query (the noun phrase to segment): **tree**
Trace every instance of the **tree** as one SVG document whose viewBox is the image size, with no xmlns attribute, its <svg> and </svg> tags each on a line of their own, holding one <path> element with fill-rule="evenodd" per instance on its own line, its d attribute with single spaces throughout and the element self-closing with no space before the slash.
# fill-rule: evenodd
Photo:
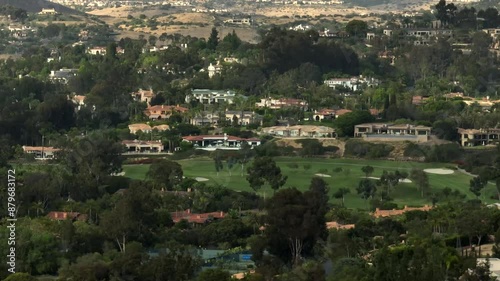
<svg viewBox="0 0 500 281">
<path fill-rule="evenodd" d="M 252 150 L 252 148 L 248 143 L 244 142 L 243 142 L 237 156 L 238 157 L 238 161 L 241 166 L 241 176 L 243 176 L 244 168 L 245 166 L 250 160 L 253 156 L 254 154 L 254 150 Z"/>
<path fill-rule="evenodd" d="M 420 169 L 413 169 L 410 173 L 410 178 L 412 181 L 416 183 L 421 192 L 421 197 L 423 197 L 427 193 L 430 186 L 429 185 L 428 177 L 427 173 Z"/>
<path fill-rule="evenodd" d="M 17 272 L 19 273 L 10 274 L 7 278 L 3 279 L 3 281 L 36 281 L 37 279 L 29 274 L 27 273 L 21 273 Z"/>
<path fill-rule="evenodd" d="M 66 165 L 74 178 L 73 184 L 70 188 L 71 197 L 75 200 L 83 200 L 96 197 L 99 194 L 97 188 L 102 185 L 105 178 L 112 174 L 120 172 L 123 159 L 121 155 L 124 149 L 121 143 L 112 136 L 95 134 L 79 140 L 65 147 L 62 153 L 65 155 Z"/>
<path fill-rule="evenodd" d="M 147 173 L 147 178 L 153 181 L 154 185 L 161 188 L 161 189 L 172 190 L 182 181 L 183 176 L 183 172 L 182 167 L 179 163 L 163 159 L 162 160 L 158 160 L 152 163 Z"/>
<path fill-rule="evenodd" d="M 337 134 L 340 136 L 354 136 L 354 126 L 362 123 L 373 122 L 374 118 L 369 111 L 354 111 L 342 115 L 338 117 L 338 118 L 334 120 L 334 125 L 337 130 Z"/>
<path fill-rule="evenodd" d="M 151 281 L 155 281 L 159 280 L 166 281 L 184 281 L 191 280 L 201 265 L 201 261 L 194 255 L 191 250 L 185 247 L 170 243 L 166 246 L 166 249 L 161 251 L 159 256 L 157 257 L 150 258 L 149 261 L 142 266 L 141 278 L 138 280 Z"/>
<path fill-rule="evenodd" d="M 217 30 L 214 26 L 211 31 L 210 35 L 207 41 L 207 49 L 211 50 L 215 50 L 217 47 L 219 43 L 218 31 Z"/>
<path fill-rule="evenodd" d="M 133 186 L 126 190 L 121 198 L 118 200 L 113 209 L 103 214 L 100 225 L 103 231 L 108 237 L 116 242 L 118 247 L 121 252 L 126 252 L 126 248 L 127 242 L 131 239 L 136 239 L 136 241 L 148 241 L 155 229 L 163 225 L 163 222 L 158 222 L 158 217 L 155 211 L 158 205 L 158 201 L 153 197 L 151 191 L 141 185 Z"/>
<path fill-rule="evenodd" d="M 213 159 L 214 161 L 215 169 L 217 173 L 217 177 L 219 176 L 219 172 L 224 169 L 221 153 L 219 150 L 216 150 L 214 153 Z"/>
<path fill-rule="evenodd" d="M 278 257 L 285 263 L 289 262 L 294 266 L 298 265 L 303 255 L 310 255 L 317 239 L 324 239 L 326 235 L 325 217 L 326 211 L 322 206 L 323 204 L 317 201 L 318 196 L 316 196 L 314 191 L 308 191 L 303 194 L 295 188 L 279 190 L 266 204 L 267 215 L 265 218 L 266 227 L 265 234 L 270 253 Z"/>
<path fill-rule="evenodd" d="M 374 172 L 374 168 L 372 166 L 366 165 L 368 166 L 363 166 L 361 169 L 363 173 L 364 173 L 366 178 L 367 178 Z"/>
<path fill-rule="evenodd" d="M 457 9 L 457 7 L 452 3 L 446 4 L 446 0 L 440 0 L 439 3 L 434 6 L 437 12 L 436 14 L 436 18 L 444 25 L 453 24 L 455 21 L 455 17 Z"/>
<path fill-rule="evenodd" d="M 357 188 L 357 192 L 361 197 L 362 198 L 366 200 L 370 198 L 371 199 L 375 195 L 376 191 L 376 186 L 371 179 L 362 179 L 359 183 Z"/>
<path fill-rule="evenodd" d="M 481 190 L 486 186 L 487 182 L 487 181 L 482 179 L 481 177 L 477 176 L 470 180 L 470 187 L 469 189 L 478 199 L 481 194 Z"/>
<path fill-rule="evenodd" d="M 350 191 L 348 188 L 343 188 L 345 187 L 341 188 L 334 193 L 334 198 L 341 199 L 342 201 L 342 206 L 346 205 L 345 204 L 345 195 L 346 195 L 351 192 Z"/>
<path fill-rule="evenodd" d="M 348 22 L 345 28 L 348 33 L 353 36 L 359 36 L 363 37 L 365 36 L 368 29 L 368 26 L 366 22 L 361 20 L 352 20 Z"/>
<path fill-rule="evenodd" d="M 196 280 L 199 281 L 230 281 L 232 280 L 231 275 L 230 273 L 221 269 L 217 268 L 215 269 L 208 269 L 201 272 L 198 276 Z"/>
<path fill-rule="evenodd" d="M 286 183 L 287 177 L 282 175 L 281 170 L 276 164 L 276 162 L 270 157 L 265 156 L 263 157 L 258 157 L 253 160 L 252 166 L 248 167 L 247 172 L 248 174 L 246 178 L 253 190 L 256 191 L 261 188 L 266 182 L 275 192 L 277 190 Z"/>
</svg>

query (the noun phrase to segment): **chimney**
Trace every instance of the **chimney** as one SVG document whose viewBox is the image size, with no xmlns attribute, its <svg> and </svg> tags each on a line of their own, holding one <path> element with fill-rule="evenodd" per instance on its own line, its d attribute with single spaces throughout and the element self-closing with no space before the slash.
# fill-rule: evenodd
<svg viewBox="0 0 500 281">
<path fill-rule="evenodd" d="M 187 213 L 190 214 L 191 214 L 191 210 L 189 209 L 187 209 Z"/>
<path fill-rule="evenodd" d="M 224 217 L 224 212 L 222 210 L 220 213 L 221 218 L 222 217 Z"/>
<path fill-rule="evenodd" d="M 408 209 L 407 205 L 405 205 L 404 208 L 404 210 Z"/>
</svg>

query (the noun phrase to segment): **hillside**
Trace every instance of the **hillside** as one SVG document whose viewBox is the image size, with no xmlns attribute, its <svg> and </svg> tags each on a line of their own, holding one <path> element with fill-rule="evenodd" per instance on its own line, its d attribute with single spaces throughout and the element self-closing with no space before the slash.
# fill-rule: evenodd
<svg viewBox="0 0 500 281">
<path fill-rule="evenodd" d="M 57 12 L 65 14 L 79 15 L 83 15 L 84 13 L 59 4 L 54 3 L 44 0 L 0 0 L 0 6 L 5 5 L 10 5 L 19 8 L 23 9 L 30 13 L 36 13 L 40 12 L 44 8 L 54 8 Z"/>
</svg>

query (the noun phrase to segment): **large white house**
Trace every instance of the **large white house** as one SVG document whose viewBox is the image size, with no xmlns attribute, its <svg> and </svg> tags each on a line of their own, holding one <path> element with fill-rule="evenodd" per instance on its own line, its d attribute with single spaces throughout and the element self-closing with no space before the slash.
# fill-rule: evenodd
<svg viewBox="0 0 500 281">
<path fill-rule="evenodd" d="M 348 89 L 351 91 L 356 91 L 369 87 L 375 86 L 379 84 L 379 80 L 372 78 L 366 78 L 362 76 L 358 76 L 360 77 L 342 78 L 333 78 L 325 80 L 324 83 L 325 84 L 332 88 L 336 88 L 340 86 Z"/>
<path fill-rule="evenodd" d="M 228 135 L 224 134 L 225 135 L 209 135 L 187 136 L 183 137 L 183 141 L 186 142 L 192 143 L 195 148 L 198 149 L 208 150 L 211 151 L 219 149 L 226 150 L 237 150 L 241 149 L 241 144 L 246 143 L 252 147 L 257 146 L 261 144 L 261 140 L 257 138 L 252 138 L 246 139 Z"/>
<path fill-rule="evenodd" d="M 188 103 L 193 100 L 196 100 L 201 103 L 204 104 L 224 103 L 232 104 L 235 97 L 236 97 L 236 92 L 229 90 L 220 90 L 198 89 L 193 89 L 191 94 L 187 95 L 185 99 L 186 103 Z"/>
</svg>

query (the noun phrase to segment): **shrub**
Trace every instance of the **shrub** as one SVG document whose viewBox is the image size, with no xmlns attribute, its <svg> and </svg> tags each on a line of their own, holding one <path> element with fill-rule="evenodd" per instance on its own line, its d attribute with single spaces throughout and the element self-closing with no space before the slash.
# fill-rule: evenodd
<svg viewBox="0 0 500 281">
<path fill-rule="evenodd" d="M 340 167 L 336 167 L 338 168 L 333 168 L 332 172 L 337 173 L 343 172 L 341 171 L 344 170 Z"/>
<path fill-rule="evenodd" d="M 324 168 L 320 169 L 319 168 L 318 173 L 320 173 L 324 174 L 328 173 L 328 170 Z"/>
<path fill-rule="evenodd" d="M 394 148 L 392 145 L 384 144 L 375 144 L 362 141 L 354 140 L 350 140 L 346 142 L 345 149 L 345 155 L 359 157 L 378 158 L 387 157 Z"/>
<path fill-rule="evenodd" d="M 309 170 L 311 167 L 311 165 L 309 164 L 304 164 L 303 166 L 304 170 Z"/>
<path fill-rule="evenodd" d="M 288 166 L 288 167 L 293 169 L 297 169 L 299 167 L 297 163 L 290 163 L 286 165 Z"/>
</svg>

